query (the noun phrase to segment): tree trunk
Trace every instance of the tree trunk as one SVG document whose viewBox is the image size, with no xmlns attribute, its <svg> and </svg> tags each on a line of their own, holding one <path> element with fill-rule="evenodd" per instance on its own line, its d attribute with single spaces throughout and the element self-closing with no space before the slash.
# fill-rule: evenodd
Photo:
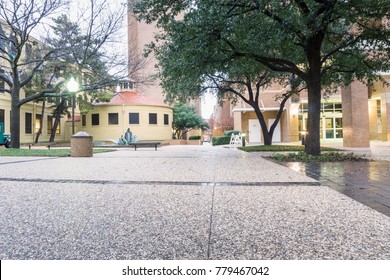
<svg viewBox="0 0 390 280">
<path fill-rule="evenodd" d="M 305 145 L 305 153 L 316 156 L 320 154 L 320 130 L 321 96 L 321 80 L 313 80 L 307 82 L 308 90 L 308 116 L 307 131 Z"/>
<path fill-rule="evenodd" d="M 38 143 L 39 138 L 42 133 L 43 123 L 44 118 L 45 104 L 45 98 L 42 103 L 42 107 L 41 114 L 39 122 L 40 122 L 40 127 L 37 133 L 36 134 L 35 143 Z"/>
<path fill-rule="evenodd" d="M 19 100 L 20 88 L 14 86 L 11 97 L 11 123 L 10 127 L 11 135 L 11 148 L 20 148 L 20 111 Z"/>
<path fill-rule="evenodd" d="M 57 110 L 54 123 L 53 124 L 50 137 L 49 142 L 54 142 L 56 134 L 56 131 L 61 118 L 62 112 L 65 106 L 65 102 L 66 100 L 67 99 L 63 98 L 62 99 L 57 109 Z"/>
<path fill-rule="evenodd" d="M 254 108 L 255 112 L 255 113 L 259 121 L 261 128 L 263 136 L 264 141 L 264 145 L 272 145 L 273 130 L 272 132 L 268 132 L 268 128 L 263 115 L 257 103 L 255 102 L 252 103 L 250 105 Z"/>
</svg>

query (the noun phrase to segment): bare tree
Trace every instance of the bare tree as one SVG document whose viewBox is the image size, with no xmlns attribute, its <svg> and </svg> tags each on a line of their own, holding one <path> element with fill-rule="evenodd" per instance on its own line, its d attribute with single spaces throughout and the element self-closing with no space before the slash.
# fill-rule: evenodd
<svg viewBox="0 0 390 280">
<path fill-rule="evenodd" d="M 61 15 L 52 22 L 49 18 L 64 12 L 70 1 L 66 0 L 6 0 L 0 2 L 0 62 L 4 71 L 0 72 L 0 79 L 7 85 L 5 91 L 11 95 L 11 147 L 20 148 L 20 109 L 23 104 L 36 100 L 43 100 L 48 97 L 56 97 L 60 99 L 71 99 L 76 102 L 75 96 L 82 92 L 88 96 L 78 101 L 90 101 L 101 98 L 102 93 L 114 89 L 118 80 L 132 76 L 145 66 L 146 59 L 141 57 L 133 57 L 129 64 L 123 41 L 123 36 L 120 32 L 123 25 L 126 6 L 122 5 L 111 8 L 112 4 L 102 0 L 93 0 L 78 2 L 73 0 L 73 4 L 80 4 L 77 16 Z M 70 93 L 66 88 L 65 84 L 71 76 L 79 82 L 79 91 Z M 34 39 L 31 34 L 40 31 L 50 28 L 45 34 L 45 38 Z M 39 86 L 33 86 L 37 74 L 41 78 Z M 54 124 L 58 124 L 61 114 L 55 114 Z M 24 97 L 21 93 L 23 89 L 32 89 Z M 68 108 L 57 108 L 58 113 Z M 57 105 L 65 107 L 60 101 Z M 75 22 L 69 19 L 76 18 Z"/>
<path fill-rule="evenodd" d="M 11 95 L 11 148 L 20 148 L 20 109 L 22 105 L 45 95 L 46 92 L 53 92 L 54 89 L 43 90 L 38 94 L 29 95 L 23 98 L 21 96 L 21 89 L 28 85 L 48 60 L 52 59 L 56 51 L 41 44 L 31 36 L 32 32 L 42 27 L 43 20 L 61 9 L 69 1 L 65 0 L 1 0 L 0 5 L 0 58 L 2 62 L 4 72 L 0 72 L 0 79 L 7 85 L 4 90 Z M 40 51 L 34 51 L 40 55 L 33 55 L 33 48 Z"/>
</svg>

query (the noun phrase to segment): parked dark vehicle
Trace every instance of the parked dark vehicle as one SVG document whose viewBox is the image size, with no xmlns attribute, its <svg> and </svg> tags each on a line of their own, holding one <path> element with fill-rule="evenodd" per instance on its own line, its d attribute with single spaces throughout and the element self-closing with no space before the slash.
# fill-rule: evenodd
<svg viewBox="0 0 390 280">
<path fill-rule="evenodd" d="M 6 148 L 9 148 L 11 144 L 11 135 L 9 134 L 4 134 L 4 123 L 0 123 L 0 145 L 5 145 Z"/>
</svg>

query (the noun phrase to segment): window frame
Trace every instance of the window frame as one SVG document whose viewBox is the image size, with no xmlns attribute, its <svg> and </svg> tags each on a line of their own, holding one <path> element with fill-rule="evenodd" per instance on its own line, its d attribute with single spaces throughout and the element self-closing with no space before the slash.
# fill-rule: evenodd
<svg viewBox="0 0 390 280">
<path fill-rule="evenodd" d="M 91 125 L 94 126 L 99 126 L 100 124 L 100 117 L 99 113 L 94 113 L 96 114 L 91 114 Z M 96 122 L 96 121 L 97 120 L 97 122 L 98 123 L 93 123 Z M 96 116 L 98 118 L 96 119 Z"/>
<path fill-rule="evenodd" d="M 108 113 L 108 125 L 119 125 L 119 113 Z M 110 119 L 113 117 L 114 117 L 114 119 Z M 113 121 L 115 122 L 110 122 Z"/>
<path fill-rule="evenodd" d="M 137 125 L 140 124 L 140 114 L 135 112 L 133 113 L 130 112 L 129 115 L 129 124 L 133 125 Z M 132 116 L 137 116 L 136 119 L 137 117 L 137 122 L 132 122 Z"/>
<path fill-rule="evenodd" d="M 164 114 L 164 125 L 169 125 L 169 114 Z"/>
<path fill-rule="evenodd" d="M 28 112 L 25 112 L 25 134 L 32 134 L 33 129 L 32 128 L 32 113 Z M 28 120 L 29 117 L 29 122 Z"/>
<path fill-rule="evenodd" d="M 158 114 L 156 113 L 149 113 L 149 125 L 158 125 Z"/>
</svg>

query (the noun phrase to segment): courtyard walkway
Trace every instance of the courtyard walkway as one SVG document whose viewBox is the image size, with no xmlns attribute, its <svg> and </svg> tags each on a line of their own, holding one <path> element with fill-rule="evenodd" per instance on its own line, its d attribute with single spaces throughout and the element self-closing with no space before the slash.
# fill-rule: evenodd
<svg viewBox="0 0 390 280">
<path fill-rule="evenodd" d="M 156 151 L 152 149 L 124 149 L 110 153 L 98 154 L 91 158 L 32 158 L 0 157 L 0 259 L 390 259 L 390 218 L 336 191 L 301 173 L 262 158 L 258 155 L 220 147 L 205 146 L 165 146 Z"/>
</svg>

